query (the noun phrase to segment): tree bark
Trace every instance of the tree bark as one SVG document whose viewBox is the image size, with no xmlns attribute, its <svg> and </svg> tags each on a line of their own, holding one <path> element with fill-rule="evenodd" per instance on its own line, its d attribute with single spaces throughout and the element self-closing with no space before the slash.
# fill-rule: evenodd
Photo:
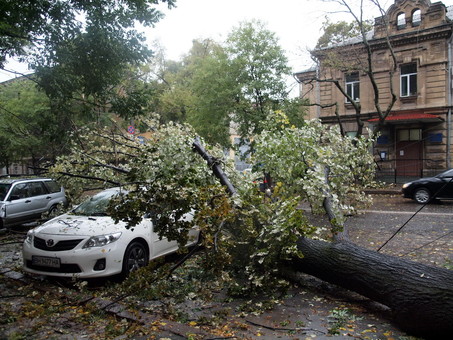
<svg viewBox="0 0 453 340">
<path fill-rule="evenodd" d="M 236 195 L 236 190 L 226 175 L 223 171 L 219 161 L 214 157 L 209 154 L 204 148 L 198 138 L 193 142 L 192 146 L 195 151 L 202 156 L 202 158 L 206 161 L 208 165 L 211 169 L 216 177 L 220 180 L 221 184 L 225 186 L 230 194 L 231 195 Z"/>
<path fill-rule="evenodd" d="M 302 238 L 297 243 L 298 248 L 304 254 L 304 258 L 291 260 L 290 265 L 294 270 L 303 272 L 358 293 L 391 308 L 394 314 L 395 320 L 401 328 L 410 333 L 428 338 L 446 338 L 453 333 L 453 271 L 442 268 L 434 267 L 380 253 L 362 248 L 350 242 L 329 242 Z"/>
</svg>

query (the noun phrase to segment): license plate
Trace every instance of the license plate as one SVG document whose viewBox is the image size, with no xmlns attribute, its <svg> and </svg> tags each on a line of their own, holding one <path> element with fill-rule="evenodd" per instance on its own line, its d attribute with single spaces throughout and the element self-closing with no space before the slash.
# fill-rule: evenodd
<svg viewBox="0 0 453 340">
<path fill-rule="evenodd" d="M 32 257 L 32 264 L 38 266 L 42 266 L 56 268 L 60 268 L 60 258 L 53 257 L 33 256 Z"/>
</svg>

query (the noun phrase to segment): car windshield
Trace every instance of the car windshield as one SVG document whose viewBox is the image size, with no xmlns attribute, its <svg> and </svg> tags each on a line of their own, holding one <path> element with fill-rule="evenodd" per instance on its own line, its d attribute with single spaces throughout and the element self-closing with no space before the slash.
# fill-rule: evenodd
<svg viewBox="0 0 453 340">
<path fill-rule="evenodd" d="M 114 195 L 118 194 L 118 191 L 112 190 L 107 190 L 109 191 L 104 191 L 95 195 L 82 203 L 72 211 L 73 214 L 87 216 L 106 216 L 107 214 L 106 210 L 111 199 Z"/>
<path fill-rule="evenodd" d="M 0 201 L 3 201 L 5 199 L 6 195 L 8 192 L 11 186 L 11 184 L 1 183 L 0 184 Z"/>
</svg>

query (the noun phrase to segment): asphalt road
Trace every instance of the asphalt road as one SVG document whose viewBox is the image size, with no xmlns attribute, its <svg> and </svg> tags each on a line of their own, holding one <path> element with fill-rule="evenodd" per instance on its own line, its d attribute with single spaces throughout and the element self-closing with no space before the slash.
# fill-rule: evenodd
<svg viewBox="0 0 453 340">
<path fill-rule="evenodd" d="M 349 229 L 351 240 L 367 248 L 377 250 L 382 246 L 381 252 L 433 265 L 442 266 L 453 266 L 453 201 L 447 201 L 437 202 L 423 206 L 409 199 L 405 199 L 400 195 L 373 195 L 373 204 L 369 209 L 361 211 L 360 215 L 349 217 L 346 223 Z"/>
</svg>

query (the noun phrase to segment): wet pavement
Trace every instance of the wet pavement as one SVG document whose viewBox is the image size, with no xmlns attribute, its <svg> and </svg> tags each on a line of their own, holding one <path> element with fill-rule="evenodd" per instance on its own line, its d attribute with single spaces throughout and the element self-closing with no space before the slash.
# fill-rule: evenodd
<svg viewBox="0 0 453 340">
<path fill-rule="evenodd" d="M 369 300 L 359 295 L 326 283 L 307 275 L 301 275 L 300 280 L 301 284 L 292 288 L 271 310 L 267 310 L 260 314 L 238 312 L 238 305 L 244 302 L 239 300 L 229 301 L 220 293 L 210 302 L 187 301 L 173 307 L 187 314 L 186 324 L 180 324 L 185 331 L 190 330 L 196 332 L 204 328 L 200 320 L 207 320 L 222 315 L 217 328 L 218 333 L 207 331 L 198 338 L 265 339 L 396 339 L 408 336 L 391 323 L 391 315 L 386 307 Z M 388 242 L 380 251 L 389 254 L 433 265 L 451 267 L 453 260 L 453 200 L 425 206 L 422 210 L 420 205 L 396 194 L 374 195 L 374 204 L 357 215 L 348 218 L 346 224 L 349 231 L 351 240 L 363 247 L 376 250 Z M 1 299 L 0 316 L 5 320 L 9 312 L 27 304 L 27 298 L 12 278 L 17 272 L 20 278 L 21 257 L 20 246 L 27 228 L 20 229 L 8 236 L 0 234 L 0 243 Z M 109 338 L 102 326 L 89 328 L 85 325 L 65 322 L 62 326 L 57 323 L 45 325 L 46 332 L 34 333 L 34 338 L 83 339 Z M 165 322 L 154 314 L 149 317 L 160 322 L 160 331 L 153 333 L 157 339 L 181 339 L 188 338 L 175 331 L 177 327 L 175 323 Z M 0 338 L 8 338 L 7 334 L 21 334 L 21 329 L 27 325 L 27 317 L 16 321 L 4 322 L 0 325 Z M 312 223 L 328 225 L 326 219 L 318 216 L 311 216 Z M 52 282 L 44 280 L 38 285 L 52 287 Z M 151 335 L 141 337 L 138 333 L 132 338 L 141 339 L 152 339 Z M 61 320 L 48 316 L 42 321 L 43 325 L 50 320 Z M 35 317 L 33 323 L 39 322 Z"/>
</svg>

